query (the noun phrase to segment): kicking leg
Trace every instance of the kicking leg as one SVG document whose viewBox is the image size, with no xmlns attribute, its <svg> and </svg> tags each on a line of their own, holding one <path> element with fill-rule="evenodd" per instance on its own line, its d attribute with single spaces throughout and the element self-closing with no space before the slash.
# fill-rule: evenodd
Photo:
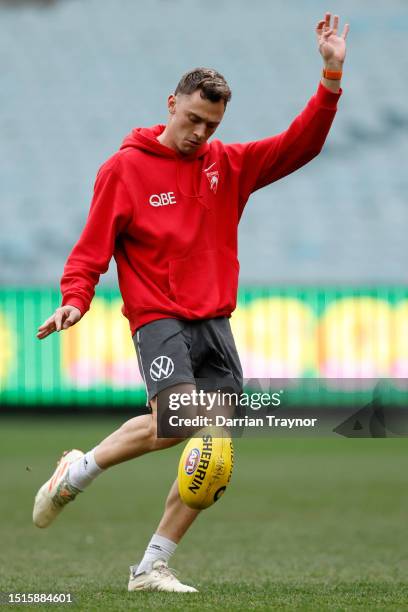
<svg viewBox="0 0 408 612">
<path fill-rule="evenodd" d="M 39 490 L 35 499 L 33 513 L 33 521 L 36 526 L 43 528 L 48 526 L 58 515 L 67 503 L 74 500 L 78 493 L 82 492 L 91 482 L 107 468 L 152 451 L 164 449 L 181 442 L 182 438 L 161 439 L 157 437 L 157 402 L 152 400 L 152 414 L 144 415 L 130 419 L 126 422 L 116 431 L 103 440 L 98 446 L 85 454 L 78 450 L 74 450 L 63 454 L 53 475 Z M 193 384 L 182 384 L 173 386 L 172 391 L 179 393 L 189 392 L 195 388 Z"/>
</svg>

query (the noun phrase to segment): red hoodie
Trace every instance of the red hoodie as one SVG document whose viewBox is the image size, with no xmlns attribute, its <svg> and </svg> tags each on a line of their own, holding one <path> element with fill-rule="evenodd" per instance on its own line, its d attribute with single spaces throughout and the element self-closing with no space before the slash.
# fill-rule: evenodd
<svg viewBox="0 0 408 612">
<path fill-rule="evenodd" d="M 239 220 L 250 194 L 298 169 L 317 155 L 321 150 L 335 115 L 338 96 L 320 84 L 316 93 L 286 131 L 263 140 L 241 144 L 225 144 L 217 140 L 204 144 L 189 156 L 183 156 L 158 142 L 157 137 L 164 129 L 164 125 L 136 129 L 125 139 L 120 149 L 99 170 L 87 222 L 79 240 L 67 260 L 61 281 L 62 303 L 77 306 L 83 315 L 89 308 L 100 274 L 106 272 L 113 254 L 116 260 L 119 284 L 124 304 L 122 311 L 129 321 L 132 334 L 142 325 L 159 318 L 202 319 L 230 315 L 236 306 L 239 266 L 237 255 L 237 232 Z"/>
</svg>

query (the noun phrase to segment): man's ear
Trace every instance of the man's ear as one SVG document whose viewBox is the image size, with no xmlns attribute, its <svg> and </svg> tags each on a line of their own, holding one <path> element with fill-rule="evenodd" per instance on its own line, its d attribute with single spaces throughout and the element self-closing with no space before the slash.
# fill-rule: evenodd
<svg viewBox="0 0 408 612">
<path fill-rule="evenodd" d="M 170 114 L 174 114 L 175 113 L 176 101 L 176 97 L 174 94 L 170 94 L 168 98 L 168 110 Z"/>
</svg>

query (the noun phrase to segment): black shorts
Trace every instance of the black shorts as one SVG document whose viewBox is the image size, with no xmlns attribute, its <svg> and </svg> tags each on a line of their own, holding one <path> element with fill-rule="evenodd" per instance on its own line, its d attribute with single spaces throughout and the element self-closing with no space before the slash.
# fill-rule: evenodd
<svg viewBox="0 0 408 612">
<path fill-rule="evenodd" d="M 228 318 L 219 318 L 189 321 L 168 318 L 156 320 L 139 328 L 133 337 L 137 355 L 140 371 L 146 385 L 148 402 L 162 390 L 179 383 L 191 383 L 196 385 L 197 390 L 212 391 L 219 389 L 230 389 L 241 394 L 243 382 L 241 365 Z"/>
</svg>

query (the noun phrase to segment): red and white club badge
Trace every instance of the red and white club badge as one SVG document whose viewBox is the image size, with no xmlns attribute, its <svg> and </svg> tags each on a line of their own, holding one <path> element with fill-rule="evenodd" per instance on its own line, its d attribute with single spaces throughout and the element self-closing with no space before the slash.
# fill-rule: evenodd
<svg viewBox="0 0 408 612">
<path fill-rule="evenodd" d="M 217 191 L 219 180 L 219 174 L 218 170 L 213 169 L 215 170 L 209 171 L 216 165 L 216 161 L 203 171 L 205 172 L 205 173 L 209 182 L 211 191 L 215 194 Z"/>
</svg>

